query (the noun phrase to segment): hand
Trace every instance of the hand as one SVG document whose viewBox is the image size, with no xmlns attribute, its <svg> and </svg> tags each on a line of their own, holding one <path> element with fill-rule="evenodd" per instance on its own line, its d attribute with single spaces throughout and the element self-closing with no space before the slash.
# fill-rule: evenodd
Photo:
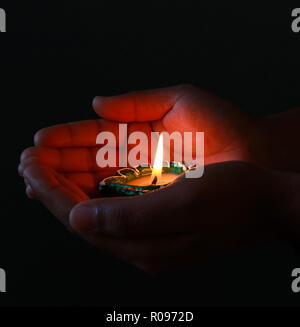
<svg viewBox="0 0 300 327">
<path fill-rule="evenodd" d="M 173 87 L 148 91 L 135 92 L 119 96 L 109 97 L 96 97 L 93 104 L 96 112 L 105 119 L 65 124 L 46 128 L 37 132 L 34 139 L 36 147 L 26 148 L 21 157 L 21 163 L 19 170 L 21 175 L 25 166 L 32 163 L 38 163 L 53 169 L 75 185 L 89 196 L 97 196 L 97 188 L 99 180 L 114 173 L 115 169 L 100 169 L 96 164 L 96 153 L 100 147 L 96 145 L 96 137 L 100 131 L 107 131 L 114 132 L 118 141 L 118 123 L 128 123 L 128 133 L 135 131 L 142 131 L 150 136 L 151 131 L 166 131 L 170 133 L 177 131 L 182 133 L 186 131 L 190 132 L 205 131 L 205 164 L 231 160 L 250 160 L 248 150 L 251 140 L 249 136 L 255 125 L 254 121 L 230 103 L 195 87 L 187 85 L 182 85 Z"/>
<path fill-rule="evenodd" d="M 117 135 L 118 122 L 129 123 L 128 133 L 137 130 L 146 132 L 167 130 L 170 134 L 175 130 L 180 132 L 191 131 L 205 131 L 205 141 L 206 164 L 223 161 L 248 159 L 248 132 L 253 129 L 254 122 L 231 104 L 191 86 L 180 86 L 159 90 L 133 93 L 109 98 L 97 97 L 94 101 L 94 110 L 105 119 L 54 126 L 39 131 L 35 136 L 35 147 L 24 150 L 18 172 L 24 176 L 28 195 L 39 200 L 60 220 L 68 227 L 78 232 L 90 242 L 124 257 L 129 258 L 121 249 L 132 251 L 139 241 L 144 245 L 140 248 L 156 249 L 158 256 L 165 245 L 166 255 L 160 255 L 162 261 L 181 250 L 186 254 L 174 261 L 175 267 L 186 259 L 191 260 L 212 252 L 219 252 L 221 248 L 234 246 L 240 242 L 248 240 L 251 233 L 256 234 L 250 227 L 258 225 L 249 219 L 254 217 L 247 210 L 248 183 L 254 186 L 254 180 L 247 180 L 247 174 L 252 177 L 257 169 L 252 167 L 248 173 L 242 174 L 247 183 L 240 179 L 239 169 L 220 165 L 207 166 L 211 174 L 198 180 L 183 179 L 164 189 L 136 198 L 89 200 L 96 195 L 99 180 L 113 173 L 112 169 L 100 169 L 96 164 L 96 151 L 100 148 L 95 146 L 96 135 L 102 131 L 111 131 Z M 80 213 L 87 206 L 98 212 L 96 216 L 96 232 L 90 232 L 93 227 L 87 213 Z M 237 217 L 242 212 L 235 205 L 240 201 L 245 206 L 244 217 Z M 130 261 L 143 268 L 139 262 L 146 253 L 141 251 L 140 259 L 133 259 Z M 253 197 L 259 187 L 259 183 L 250 190 Z M 164 270 L 151 261 L 147 261 L 146 265 L 150 262 L 154 269 Z M 196 247 L 199 241 L 205 247 Z M 200 204 L 204 206 L 204 212 L 200 211 Z M 224 226 L 229 228 L 223 235 Z M 255 196 L 252 206 L 257 204 Z M 229 218 L 233 222 L 225 225 Z M 169 239 L 170 247 L 164 242 Z M 102 232 L 100 223 L 104 223 Z"/>
<path fill-rule="evenodd" d="M 232 104 L 212 94 L 190 85 L 181 85 L 163 89 L 135 92 L 118 96 L 108 97 L 96 97 L 93 103 L 94 109 L 100 117 L 112 121 L 126 123 L 133 125 L 134 130 L 141 130 L 147 132 L 151 131 L 158 132 L 166 131 L 170 134 L 175 131 L 182 133 L 187 132 L 205 132 L 205 164 L 223 161 L 234 160 L 245 160 L 249 159 L 249 143 L 253 141 L 250 137 L 255 126 L 255 121 Z"/>
<path fill-rule="evenodd" d="M 207 166 L 204 176 L 199 179 L 182 178 L 176 182 L 160 190 L 136 197 L 116 198 L 100 198 L 86 201 L 83 193 L 51 169 L 38 164 L 27 165 L 23 172 L 36 198 L 41 201 L 63 222 L 91 243 L 116 255 L 150 273 L 162 273 L 193 261 L 246 244 L 274 238 L 284 237 L 286 226 L 281 219 L 284 208 L 280 192 L 284 189 L 282 181 L 275 172 L 256 167 L 250 164 L 238 162 L 227 162 Z"/>
</svg>

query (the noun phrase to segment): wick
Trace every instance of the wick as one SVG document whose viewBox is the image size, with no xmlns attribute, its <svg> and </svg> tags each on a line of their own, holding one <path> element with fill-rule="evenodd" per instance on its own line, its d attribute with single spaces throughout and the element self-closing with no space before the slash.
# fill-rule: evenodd
<svg viewBox="0 0 300 327">
<path fill-rule="evenodd" d="M 154 185 L 158 184 L 157 183 L 157 179 L 158 180 L 157 176 L 155 176 L 151 184 Z"/>
</svg>

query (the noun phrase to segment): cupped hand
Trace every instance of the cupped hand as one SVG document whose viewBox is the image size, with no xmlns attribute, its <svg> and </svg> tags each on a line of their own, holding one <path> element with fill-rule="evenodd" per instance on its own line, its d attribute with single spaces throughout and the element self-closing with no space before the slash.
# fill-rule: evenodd
<svg viewBox="0 0 300 327">
<path fill-rule="evenodd" d="M 274 192 L 265 192 L 263 185 L 270 185 L 271 174 L 249 164 L 230 162 L 234 160 L 250 161 L 248 149 L 252 130 L 255 123 L 232 104 L 192 86 L 183 85 L 164 89 L 131 93 L 119 96 L 95 98 L 93 105 L 95 110 L 103 119 L 58 125 L 40 130 L 35 136 L 35 147 L 28 148 L 22 153 L 19 173 L 24 176 L 28 196 L 39 200 L 64 224 L 98 247 L 106 249 L 143 269 L 153 272 L 164 271 L 213 253 L 237 246 L 252 239 L 260 239 L 261 235 L 277 233 L 276 224 L 269 230 L 266 222 L 257 221 L 254 210 L 270 208 L 267 203 Z M 115 168 L 99 168 L 96 163 L 96 153 L 100 147 L 96 145 L 96 137 L 100 131 L 109 131 L 115 133 L 118 141 L 118 123 L 128 123 L 128 133 L 135 131 L 142 131 L 149 135 L 153 131 L 205 132 L 205 163 L 209 164 L 206 168 L 204 176 L 200 179 L 189 179 L 183 178 L 165 188 L 138 197 L 89 199 L 96 196 L 99 180 L 114 173 Z M 266 216 L 273 216 L 270 211 Z M 227 161 L 227 163 L 211 164 Z"/>
<path fill-rule="evenodd" d="M 192 179 L 182 178 L 162 189 L 135 197 L 87 199 L 85 194 L 75 185 L 50 168 L 39 164 L 31 164 L 26 167 L 23 173 L 36 199 L 40 200 L 53 214 L 67 226 L 89 242 L 102 249 L 106 250 L 132 264 L 150 273 L 162 273 L 208 256 L 251 243 L 281 237 L 284 230 L 281 225 L 281 212 L 278 180 L 272 172 L 246 163 L 236 162 L 224 162 L 207 166 L 204 176 L 200 179 Z"/>
<path fill-rule="evenodd" d="M 45 128 L 37 132 L 34 139 L 35 147 L 28 148 L 23 152 L 19 169 L 21 175 L 24 167 L 31 163 L 38 163 L 51 168 L 79 187 L 83 192 L 92 197 L 97 195 L 97 188 L 99 180 L 114 173 L 116 169 L 110 168 L 99 168 L 96 162 L 96 154 L 100 147 L 96 142 L 96 138 L 99 132 L 106 131 L 114 133 L 118 143 L 119 139 L 118 128 L 120 123 L 128 123 L 128 134 L 135 131 L 142 131 L 150 137 L 151 131 L 158 132 L 165 131 L 169 133 L 176 131 L 181 133 L 188 132 L 204 132 L 205 156 L 205 164 L 233 160 L 251 161 L 248 149 L 252 140 L 250 136 L 256 123 L 232 104 L 191 85 L 181 85 L 168 88 L 154 90 L 134 92 L 118 96 L 108 97 L 96 97 L 93 103 L 94 109 L 102 119 L 64 124 Z M 133 146 L 128 146 L 128 151 Z"/>
</svg>

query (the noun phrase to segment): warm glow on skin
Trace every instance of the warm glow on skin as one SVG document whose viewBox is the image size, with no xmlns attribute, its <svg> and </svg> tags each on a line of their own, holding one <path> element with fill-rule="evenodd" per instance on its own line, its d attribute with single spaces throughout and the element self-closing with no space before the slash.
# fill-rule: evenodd
<svg viewBox="0 0 300 327">
<path fill-rule="evenodd" d="M 110 97 L 99 97 L 94 100 L 94 109 L 102 119 L 78 122 L 49 127 L 41 130 L 35 136 L 35 147 L 28 148 L 22 154 L 18 171 L 24 178 L 28 197 L 41 201 L 59 220 L 86 240 L 100 249 L 110 252 L 141 269 L 151 273 L 165 272 L 247 244 L 254 244 L 272 240 L 294 241 L 299 235 L 299 212 L 297 195 L 300 184 L 300 174 L 291 173 L 300 169 L 300 158 L 297 151 L 299 132 L 300 109 L 258 119 L 253 119 L 228 102 L 195 87 L 183 85 L 162 89 L 142 91 Z M 100 131 L 110 131 L 115 134 L 118 141 L 118 123 L 128 123 L 128 133 L 143 131 L 150 137 L 151 132 L 205 132 L 205 151 L 206 165 L 204 178 L 191 180 L 183 177 L 175 183 L 165 179 L 169 173 L 162 174 L 159 184 L 171 183 L 166 187 L 140 196 L 91 199 L 89 197 L 98 197 L 98 181 L 114 174 L 113 168 L 100 168 L 96 162 L 96 154 L 100 146 L 94 143 Z M 146 185 L 152 183 L 151 176 L 143 176 L 148 178 Z M 117 158 L 120 145 L 117 141 Z M 136 145 L 130 144 L 128 151 Z M 257 166 L 248 162 L 258 163 Z"/>
</svg>

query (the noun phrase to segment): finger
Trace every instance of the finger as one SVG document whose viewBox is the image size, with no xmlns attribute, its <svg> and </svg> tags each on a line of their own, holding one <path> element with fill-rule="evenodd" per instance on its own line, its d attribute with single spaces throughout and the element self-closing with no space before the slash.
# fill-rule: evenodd
<svg viewBox="0 0 300 327">
<path fill-rule="evenodd" d="M 85 194 L 75 185 L 73 183 L 54 171 L 53 169 L 36 164 L 34 164 L 27 167 L 24 171 L 24 176 L 29 182 L 36 199 L 40 200 L 61 222 L 68 226 L 69 224 L 69 214 L 72 208 L 78 203 L 89 199 L 89 197 Z"/>
<path fill-rule="evenodd" d="M 64 173 L 63 176 L 64 176 L 69 180 L 78 186 L 82 191 L 91 196 L 96 196 L 99 192 L 99 182 L 109 175 L 106 174 L 101 171 L 100 172 L 90 173 Z"/>
<path fill-rule="evenodd" d="M 34 147 L 25 149 L 21 155 L 21 162 L 18 171 L 22 175 L 23 171 L 27 165 L 31 164 L 36 163 L 50 167 L 58 171 L 63 172 L 95 172 L 100 170 L 99 166 L 97 165 L 96 158 L 97 152 L 99 149 L 98 147 L 88 148 L 89 147 L 81 148 L 52 148 Z M 105 172 L 109 173 L 114 169 L 107 167 L 109 168 L 100 168 Z M 115 152 L 118 154 L 118 151 Z"/>
<path fill-rule="evenodd" d="M 96 138 L 98 134 L 102 131 L 106 131 L 111 132 L 115 135 L 117 140 L 119 139 L 118 124 L 116 123 L 105 120 L 87 120 L 89 121 L 71 122 L 73 123 L 62 124 L 41 129 L 37 132 L 34 137 L 34 142 L 36 146 L 51 147 L 91 147 L 96 145 Z"/>
<path fill-rule="evenodd" d="M 99 171 L 99 167 L 96 160 L 97 151 L 102 147 L 101 145 L 95 146 L 95 142 L 93 147 L 73 147 L 53 148 L 37 146 L 28 148 L 23 151 L 21 155 L 21 163 L 18 170 L 21 175 L 27 164 L 36 163 L 43 164 L 61 172 L 82 172 Z M 131 134 L 137 131 L 145 133 L 149 140 L 151 140 L 151 128 L 149 124 L 145 123 L 131 123 L 127 129 L 128 133 Z M 147 154 L 148 158 L 145 158 L 145 163 L 150 162 L 151 146 L 151 142 L 148 142 Z M 100 169 L 109 175 L 113 171 L 115 167 L 109 167 Z M 116 148 L 116 166 L 119 166 L 119 150 Z M 129 151 L 137 144 L 129 144 L 126 149 Z"/>
<path fill-rule="evenodd" d="M 27 196 L 31 199 L 35 199 L 35 195 L 31 186 L 31 185 L 28 184 L 26 187 L 26 192 Z"/>
<path fill-rule="evenodd" d="M 187 214 L 186 201 L 190 190 L 185 186 L 186 182 L 182 183 L 178 182 L 161 189 L 141 196 L 120 198 L 101 198 L 88 201 L 73 208 L 70 217 L 71 224 L 74 229 L 80 232 L 100 232 L 118 237 L 134 235 L 150 235 L 168 233 L 175 233 L 187 231 L 192 231 L 195 227 L 195 220 L 191 222 L 183 219 Z"/>
<path fill-rule="evenodd" d="M 67 171 L 65 165 L 64 168 L 61 168 L 61 174 L 69 180 L 75 184 L 84 192 L 90 195 L 94 195 L 98 193 L 98 186 L 100 181 L 105 178 L 109 176 L 115 175 L 118 168 L 103 168 L 97 171 L 88 171 L 88 167 L 86 172 L 62 172 L 63 170 Z M 27 166 L 34 164 L 42 165 L 58 170 L 58 165 L 54 163 L 55 161 L 50 158 L 49 153 L 55 152 L 55 149 L 34 147 L 26 150 L 27 152 L 25 159 L 23 159 L 18 168 L 18 172 L 23 177 L 23 173 Z M 24 181 L 27 186 L 28 180 L 25 177 Z M 78 160 L 82 160 L 81 159 L 80 155 Z"/>
<path fill-rule="evenodd" d="M 93 147 L 97 146 L 96 139 L 100 132 L 109 132 L 114 134 L 117 148 L 127 142 L 127 135 L 137 131 L 145 133 L 149 138 L 152 130 L 150 123 L 136 123 L 128 124 L 127 131 L 124 135 L 119 133 L 119 125 L 118 123 L 105 120 L 92 120 L 90 121 L 76 122 L 48 127 L 40 130 L 35 134 L 34 141 L 35 145 L 41 147 L 59 148 L 70 147 Z"/>
<path fill-rule="evenodd" d="M 248 165 L 237 162 L 228 162 L 207 166 L 205 175 L 201 179 L 180 177 L 173 183 L 164 188 L 135 197 L 101 198 L 87 201 L 74 207 L 70 215 L 71 226 L 79 232 L 84 233 L 88 232 L 95 233 L 99 232 L 117 237 L 123 237 L 149 235 L 157 235 L 175 233 L 190 233 L 200 228 L 203 231 L 223 232 L 220 226 L 229 224 L 237 226 L 244 221 L 239 219 L 245 205 L 248 201 L 248 196 L 254 196 L 248 189 L 251 183 L 255 185 L 256 181 L 253 177 L 252 170 L 249 171 Z M 241 195 L 235 204 L 234 216 L 232 211 L 226 211 L 228 204 L 234 202 L 233 195 Z M 215 229 L 213 224 L 219 224 L 219 229 Z M 218 206 L 214 205 L 217 200 Z"/>
<path fill-rule="evenodd" d="M 33 190 L 27 178 L 24 178 L 24 182 L 26 187 L 26 191 L 25 189 L 26 194 L 30 199 L 34 199 L 35 197 Z"/>
<path fill-rule="evenodd" d="M 94 109 L 99 116 L 109 120 L 121 122 L 142 122 L 159 120 L 171 109 L 179 97 L 190 88 L 185 85 L 181 85 L 179 86 L 143 91 L 138 91 L 116 96 L 106 97 L 99 96 L 94 99 L 93 104 Z"/>
</svg>

